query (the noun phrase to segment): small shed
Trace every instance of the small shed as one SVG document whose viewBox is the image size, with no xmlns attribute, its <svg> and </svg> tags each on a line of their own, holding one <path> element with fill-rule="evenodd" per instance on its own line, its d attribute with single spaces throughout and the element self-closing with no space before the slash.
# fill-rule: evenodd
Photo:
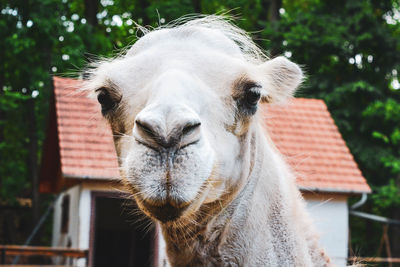
<svg viewBox="0 0 400 267">
<path fill-rule="evenodd" d="M 116 266 L 116 259 L 124 266 L 161 266 L 164 258 L 163 241 L 155 227 L 147 227 L 148 222 L 139 213 L 131 212 L 136 209 L 135 204 L 128 201 L 116 180 L 119 176 L 117 157 L 114 148 L 111 131 L 101 116 L 99 104 L 86 96 L 85 92 L 79 91 L 82 81 L 74 79 L 54 77 L 54 93 L 52 97 L 47 135 L 44 147 L 40 181 L 40 193 L 59 193 L 55 207 L 54 216 L 52 245 L 69 247 L 89 250 L 88 262 L 83 258 L 74 263 L 80 266 Z M 296 174 L 297 184 L 307 203 L 307 207 L 320 233 L 322 245 L 337 266 L 345 266 L 348 253 L 348 197 L 367 193 L 371 191 L 340 134 L 323 100 L 295 98 L 286 106 L 270 105 L 264 108 L 263 117 L 270 136 L 277 147 L 284 156 Z"/>
</svg>

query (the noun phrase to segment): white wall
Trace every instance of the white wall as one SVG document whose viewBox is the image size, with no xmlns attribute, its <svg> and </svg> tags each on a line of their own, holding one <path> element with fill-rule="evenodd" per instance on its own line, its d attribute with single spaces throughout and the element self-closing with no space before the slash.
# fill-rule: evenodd
<svg viewBox="0 0 400 267">
<path fill-rule="evenodd" d="M 62 200 L 64 193 L 60 194 L 56 201 L 54 208 L 53 216 L 52 235 L 52 247 L 57 247 L 60 242 L 60 238 L 61 218 L 61 210 Z"/>
<path fill-rule="evenodd" d="M 53 224 L 52 247 L 68 247 L 74 248 L 78 247 L 79 236 L 78 235 L 79 225 L 78 221 L 79 197 L 81 189 L 79 185 L 78 185 L 71 188 L 60 194 L 55 204 L 53 216 Z M 70 199 L 69 208 L 69 222 L 68 229 L 67 233 L 61 233 L 61 219 L 63 198 L 68 194 Z M 64 259 L 60 257 L 54 257 L 55 264 L 70 264 L 70 259 Z"/>
<path fill-rule="evenodd" d="M 347 198 L 342 196 L 305 196 L 307 205 L 307 209 L 310 213 L 316 227 L 320 235 L 320 245 L 325 248 L 326 252 L 330 257 L 333 263 L 337 266 L 346 266 L 346 261 L 348 253 L 348 215 Z"/>
<path fill-rule="evenodd" d="M 90 236 L 91 203 L 91 191 L 115 191 L 116 188 L 106 183 L 82 183 L 71 188 L 61 193 L 56 201 L 53 217 L 53 226 L 52 247 L 67 247 L 68 242 L 70 242 L 72 248 L 87 249 L 89 248 Z M 69 221 L 68 233 L 64 234 L 61 233 L 61 223 L 62 205 L 63 197 L 68 194 L 70 198 Z M 70 258 L 66 260 L 60 257 L 54 257 L 54 264 L 71 264 Z M 77 266 L 86 266 L 86 260 L 82 258 L 74 261 Z"/>
<path fill-rule="evenodd" d="M 81 186 L 79 206 L 79 241 L 77 247 L 81 249 L 89 249 L 90 243 L 90 233 L 92 206 L 92 195 L 91 197 L 93 191 L 108 191 L 113 192 L 117 191 L 121 192 L 121 189 L 119 189 L 112 183 L 105 182 L 101 182 L 97 183 L 90 182 L 88 183 L 82 183 Z M 85 259 L 78 259 L 75 264 L 78 266 L 86 266 L 87 264 Z"/>
<path fill-rule="evenodd" d="M 71 247 L 77 247 L 78 243 L 78 206 L 79 202 L 80 186 L 75 186 L 60 194 L 56 202 L 54 210 L 53 232 L 52 241 L 52 247 L 66 247 L 70 241 Z M 69 195 L 70 199 L 69 210 L 69 219 L 68 232 L 64 234 L 61 233 L 61 221 L 62 205 L 63 199 L 65 195 Z"/>
</svg>

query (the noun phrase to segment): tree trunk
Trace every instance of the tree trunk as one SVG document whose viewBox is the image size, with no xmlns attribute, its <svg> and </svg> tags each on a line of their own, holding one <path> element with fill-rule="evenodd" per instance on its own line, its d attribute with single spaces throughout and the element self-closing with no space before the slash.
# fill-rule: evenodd
<svg viewBox="0 0 400 267">
<path fill-rule="evenodd" d="M 393 225 L 390 229 L 390 234 L 391 248 L 392 256 L 395 257 L 400 258 L 400 226 L 396 225 Z M 400 220 L 400 207 L 395 207 L 392 213 L 393 219 Z M 400 174 L 397 178 L 397 187 L 400 193 Z"/>
<path fill-rule="evenodd" d="M 86 0 L 84 1 L 85 5 L 84 15 L 90 25 L 95 26 L 98 24 L 97 16 L 99 5 L 99 4 L 98 0 Z"/>
<path fill-rule="evenodd" d="M 3 97 L 4 93 L 4 92 L 3 88 L 5 84 L 5 80 L 4 73 L 5 73 L 4 64 L 0 64 L 0 98 Z M 0 143 L 1 145 L 4 141 L 4 124 L 2 123 L 0 123 Z M 6 111 L 4 110 L 0 107 L 0 122 L 2 122 L 6 120 Z M 5 48 L 3 44 L 0 44 L 0 58 L 2 62 L 5 57 L 4 55 L 5 53 Z M 3 177 L 0 177 L 0 188 L 2 187 Z"/>
<path fill-rule="evenodd" d="M 149 1 L 145 0 L 137 0 L 137 4 L 139 9 L 137 13 L 139 17 L 143 18 L 142 19 L 142 23 L 141 21 L 142 26 L 146 26 L 150 24 L 150 21 L 147 15 L 147 10 L 149 3 Z"/>
<path fill-rule="evenodd" d="M 280 15 L 279 11 L 282 6 L 282 0 L 270 0 L 270 3 L 268 13 L 269 21 L 272 22 L 278 21 L 280 19 Z"/>
<path fill-rule="evenodd" d="M 279 21 L 280 17 L 280 13 L 279 11 L 282 6 L 282 0 L 270 0 L 270 3 L 268 13 L 268 19 L 275 31 L 279 30 L 277 29 L 275 24 Z M 270 51 L 270 56 L 273 57 L 278 56 L 281 52 L 279 48 L 280 47 L 272 47 Z"/>
<path fill-rule="evenodd" d="M 39 194 L 38 187 L 39 189 L 38 170 L 38 142 L 35 111 L 35 98 L 30 98 L 27 102 L 27 119 L 29 140 L 28 155 L 28 175 L 31 175 L 32 187 L 32 199 L 33 217 L 33 221 L 35 225 L 39 218 Z"/>
<path fill-rule="evenodd" d="M 201 1 L 199 0 L 192 0 L 192 5 L 194 9 L 195 14 L 196 13 L 201 14 Z"/>
</svg>

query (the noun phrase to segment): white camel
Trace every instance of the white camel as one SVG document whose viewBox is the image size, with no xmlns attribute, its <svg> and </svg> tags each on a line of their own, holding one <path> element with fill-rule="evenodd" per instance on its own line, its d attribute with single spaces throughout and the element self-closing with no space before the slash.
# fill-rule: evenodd
<svg viewBox="0 0 400 267">
<path fill-rule="evenodd" d="M 110 123 L 119 160 L 122 179 L 142 211 L 160 225 L 165 239 L 169 262 L 173 266 L 330 266 L 329 259 L 318 245 L 318 239 L 304 207 L 304 202 L 295 184 L 295 179 L 289 168 L 264 132 L 258 110 L 261 102 L 283 102 L 290 97 L 303 78 L 302 72 L 297 65 L 282 57 L 269 60 L 244 31 L 218 16 L 208 16 L 187 21 L 178 25 L 156 29 L 145 34 L 124 54 L 96 65 L 86 87 L 97 95 L 104 116 Z"/>
</svg>

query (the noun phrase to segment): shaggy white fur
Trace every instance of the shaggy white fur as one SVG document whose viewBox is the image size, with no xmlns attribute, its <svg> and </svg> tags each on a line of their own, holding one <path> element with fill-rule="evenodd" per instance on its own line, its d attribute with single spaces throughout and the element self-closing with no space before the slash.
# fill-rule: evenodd
<svg viewBox="0 0 400 267">
<path fill-rule="evenodd" d="M 283 102 L 290 97 L 303 78 L 302 72 L 297 65 L 282 57 L 269 60 L 245 32 L 223 18 L 216 16 L 206 16 L 146 32 L 127 52 L 113 59 L 97 63 L 85 88 L 96 93 L 106 119 L 110 122 L 120 163 L 123 180 L 141 210 L 161 225 L 166 243 L 169 262 L 174 266 L 329 266 L 329 260 L 318 245 L 317 237 L 304 208 L 303 200 L 296 186 L 294 177 L 274 146 L 266 137 L 258 117 L 259 102 Z"/>
</svg>

